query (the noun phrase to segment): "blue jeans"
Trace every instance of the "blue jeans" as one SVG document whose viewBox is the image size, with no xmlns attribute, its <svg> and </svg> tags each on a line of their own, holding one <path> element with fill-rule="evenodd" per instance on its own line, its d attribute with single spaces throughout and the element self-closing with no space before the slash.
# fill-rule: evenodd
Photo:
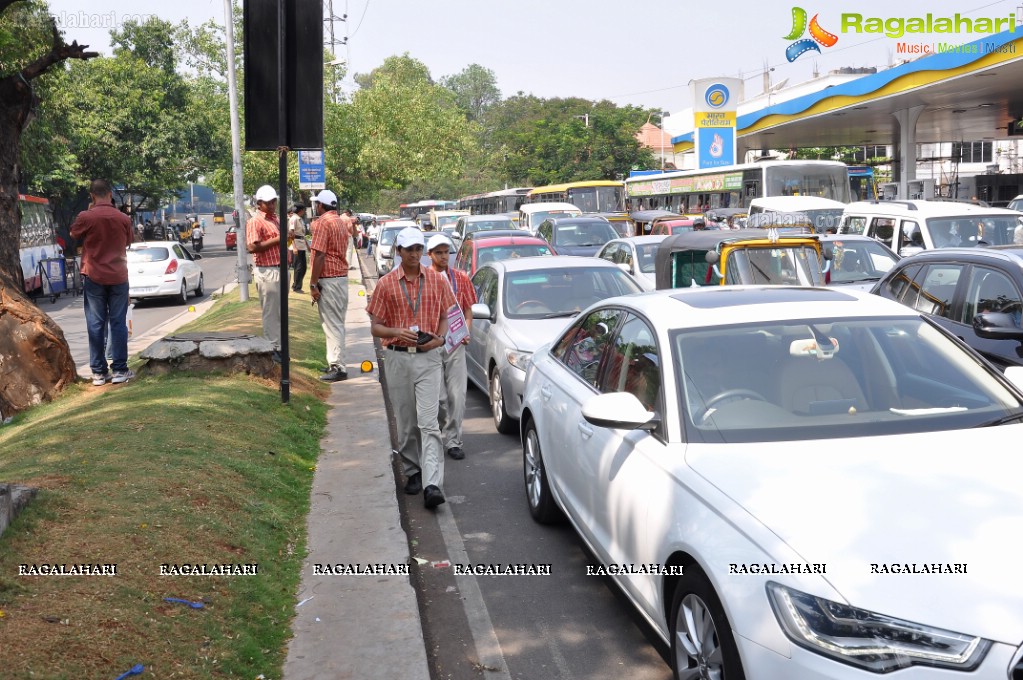
<svg viewBox="0 0 1023 680">
<path fill-rule="evenodd" d="M 105 352 L 107 329 L 109 324 L 112 363 L 111 367 L 114 372 L 127 372 L 127 333 L 126 318 L 129 301 L 129 284 L 103 285 L 92 282 L 88 277 L 84 277 L 84 308 L 88 332 L 90 355 L 90 366 L 94 374 L 107 374 L 108 370 Z"/>
</svg>

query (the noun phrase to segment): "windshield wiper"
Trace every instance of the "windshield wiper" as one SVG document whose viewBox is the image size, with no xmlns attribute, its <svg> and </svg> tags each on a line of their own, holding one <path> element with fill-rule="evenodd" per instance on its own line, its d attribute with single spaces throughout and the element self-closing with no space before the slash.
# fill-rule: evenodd
<svg viewBox="0 0 1023 680">
<path fill-rule="evenodd" d="M 573 311 L 563 312 L 556 312 L 544 315 L 545 316 L 540 317 L 544 319 L 563 318 L 573 317 L 581 313 L 578 311 Z"/>
<path fill-rule="evenodd" d="M 983 422 L 973 427 L 987 427 L 1003 425 L 1014 421 L 1023 419 L 1023 412 L 1012 414 L 991 420 Z"/>
</svg>

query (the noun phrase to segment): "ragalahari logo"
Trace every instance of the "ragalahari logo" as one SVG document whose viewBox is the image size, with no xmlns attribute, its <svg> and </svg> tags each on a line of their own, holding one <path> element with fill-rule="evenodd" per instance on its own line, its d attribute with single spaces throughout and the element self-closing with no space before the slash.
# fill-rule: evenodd
<svg viewBox="0 0 1023 680">
<path fill-rule="evenodd" d="M 838 37 L 822 28 L 818 22 L 818 14 L 814 15 L 807 27 L 807 12 L 799 7 L 792 7 L 792 30 L 783 38 L 787 40 L 796 40 L 785 50 L 786 57 L 789 62 L 793 62 L 800 56 L 809 51 L 821 52 L 819 45 L 826 47 L 833 47 L 838 41 Z M 811 38 L 801 38 L 808 29 Z"/>
</svg>

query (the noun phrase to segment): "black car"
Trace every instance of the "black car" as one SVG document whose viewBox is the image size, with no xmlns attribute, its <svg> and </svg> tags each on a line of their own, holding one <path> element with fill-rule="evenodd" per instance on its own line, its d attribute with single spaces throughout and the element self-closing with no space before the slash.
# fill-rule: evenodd
<svg viewBox="0 0 1023 680">
<path fill-rule="evenodd" d="M 618 237 L 617 233 L 606 219 L 592 217 L 566 217 L 562 218 L 548 218 L 538 226 L 537 235 L 551 244 L 560 255 L 595 256 L 606 243 Z"/>
<path fill-rule="evenodd" d="M 1023 306 L 1023 246 L 1013 245 L 978 248 L 945 248 L 924 251 L 901 260 L 872 288 L 873 293 L 902 303 L 924 313 L 1004 370 L 1008 366 L 1023 366 L 1023 330 L 1020 325 Z"/>
</svg>

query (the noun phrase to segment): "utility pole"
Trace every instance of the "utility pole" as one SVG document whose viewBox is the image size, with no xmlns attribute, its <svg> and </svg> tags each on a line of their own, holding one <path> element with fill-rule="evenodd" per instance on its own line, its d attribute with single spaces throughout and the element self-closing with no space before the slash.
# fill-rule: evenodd
<svg viewBox="0 0 1023 680">
<path fill-rule="evenodd" d="M 246 246 L 246 215 L 244 203 L 243 178 L 241 158 L 240 126 L 238 108 L 238 100 L 235 67 L 233 0 L 224 0 L 227 44 L 227 63 L 232 141 L 232 154 L 234 205 L 238 215 L 237 234 L 237 269 L 240 300 L 244 302 L 249 300 L 249 281 L 248 256 Z"/>
</svg>

